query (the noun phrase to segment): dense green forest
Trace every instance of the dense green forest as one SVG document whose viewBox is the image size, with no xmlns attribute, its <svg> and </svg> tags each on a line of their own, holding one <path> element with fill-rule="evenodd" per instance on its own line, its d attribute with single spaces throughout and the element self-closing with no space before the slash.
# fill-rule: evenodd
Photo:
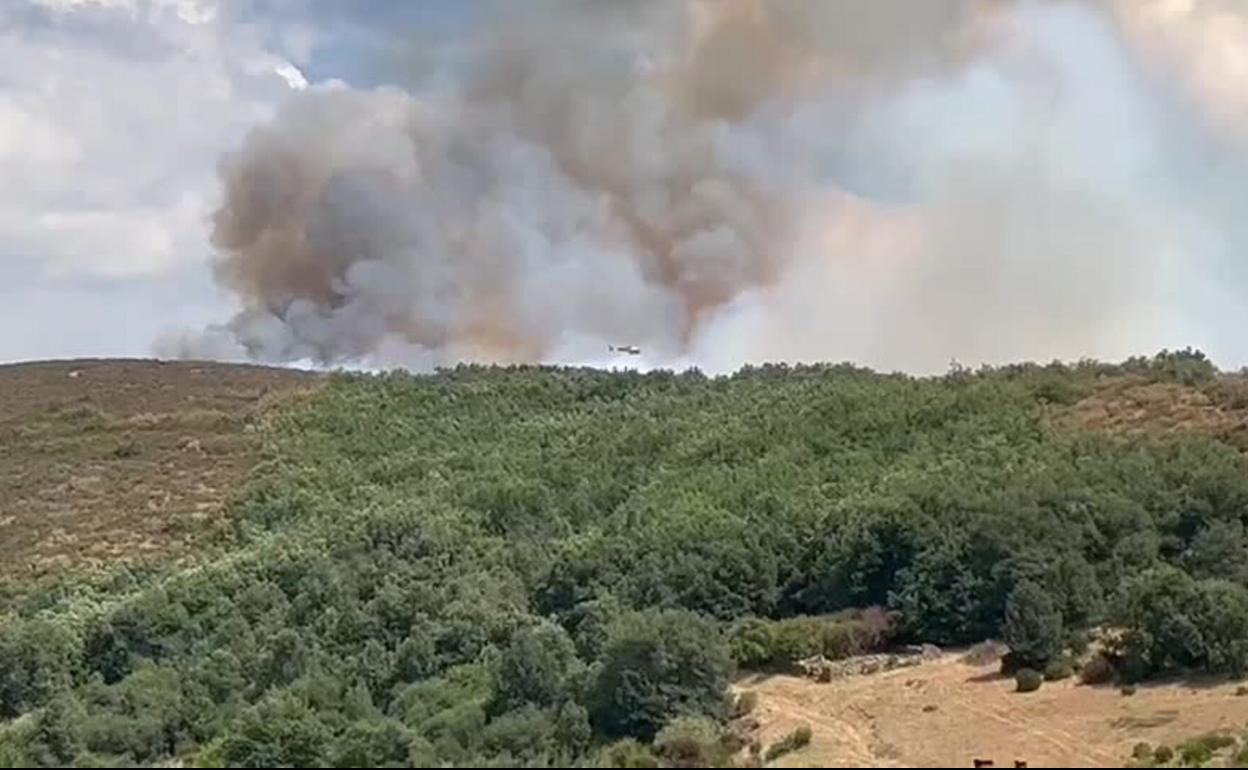
<svg viewBox="0 0 1248 770">
<path fill-rule="evenodd" d="M 843 366 L 766 366 L 712 379 L 697 372 L 617 373 L 579 369 L 461 367 L 432 375 L 344 375 L 276 410 L 263 428 L 264 462 L 231 511 L 231 529 L 193 565 L 73 574 L 33 586 L 10 586 L 0 606 L 0 764 L 159 764 L 175 757 L 199 766 L 652 765 L 688 735 L 730 715 L 729 682 L 736 669 L 780 666 L 816 651 L 832 657 L 904 642 L 959 644 L 1006 637 L 1022 662 L 1041 667 L 1097 625 L 1117 629 L 1106 656 L 1120 678 L 1137 679 L 1179 669 L 1241 673 L 1248 665 L 1248 474 L 1238 449 L 1208 436 L 1121 437 L 1056 428 L 1047 415 L 1089 393 L 1101 379 L 1127 375 L 1216 391 L 1221 379 L 1202 355 L 1188 351 L 1114 365 L 1027 365 L 917 379 Z"/>
</svg>

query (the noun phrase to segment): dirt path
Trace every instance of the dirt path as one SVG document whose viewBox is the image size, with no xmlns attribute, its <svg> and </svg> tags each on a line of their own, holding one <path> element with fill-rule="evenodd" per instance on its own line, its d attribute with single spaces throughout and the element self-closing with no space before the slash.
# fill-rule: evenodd
<svg viewBox="0 0 1248 770">
<path fill-rule="evenodd" d="M 1016 694 L 1013 681 L 995 676 L 993 667 L 969 667 L 953 655 L 915 667 L 824 683 L 788 676 L 752 677 L 738 682 L 738 690 L 757 692 L 760 739 L 766 745 L 805 723 L 814 729 L 810 747 L 777 760 L 779 767 L 879 767 L 883 766 L 970 767 L 974 758 L 993 759 L 999 768 L 1023 759 L 1032 767 L 1124 767 L 1136 742 L 1171 745 L 1213 730 L 1240 732 L 1248 728 L 1248 697 L 1237 697 L 1234 682 L 1199 686 L 1171 683 L 1139 688 L 1134 696 L 1124 696 L 1115 688 L 1078 686 L 1073 680 L 1045 684 L 1038 693 Z"/>
</svg>

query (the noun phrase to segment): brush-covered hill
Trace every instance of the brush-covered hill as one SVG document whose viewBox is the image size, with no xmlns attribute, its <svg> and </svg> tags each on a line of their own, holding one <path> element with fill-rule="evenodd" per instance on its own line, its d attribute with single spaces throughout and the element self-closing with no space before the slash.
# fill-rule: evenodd
<svg viewBox="0 0 1248 770">
<path fill-rule="evenodd" d="M 1238 673 L 1248 664 L 1248 475 L 1243 455 L 1248 386 L 1189 350 L 1121 364 L 1027 365 L 921 379 L 842 366 L 752 367 L 730 377 L 569 369 L 464 367 L 433 375 L 308 375 L 251 368 L 139 362 L 0 367 L 0 548 L 6 578 L 0 608 L 0 764 L 168 764 L 261 766 L 679 764 L 732 754 L 730 679 L 735 670 L 777 668 L 813 652 L 835 657 L 902 642 L 968 643 L 1006 635 L 1036 666 L 1061 656 L 1095 626 L 1118 629 L 1112 664 L 1133 681 L 1172 671 Z"/>
</svg>

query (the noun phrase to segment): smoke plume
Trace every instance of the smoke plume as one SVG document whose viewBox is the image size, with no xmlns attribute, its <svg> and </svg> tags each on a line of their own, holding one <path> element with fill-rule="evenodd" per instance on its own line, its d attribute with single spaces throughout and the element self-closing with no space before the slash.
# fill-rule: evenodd
<svg viewBox="0 0 1248 770">
<path fill-rule="evenodd" d="M 295 97 L 220 162 L 223 200 L 213 220 L 216 279 L 238 299 L 240 312 L 223 325 L 161 341 L 163 353 L 422 368 L 461 360 L 604 363 L 611 343 L 638 345 L 645 365 L 697 365 L 718 371 L 756 360 L 851 359 L 878 366 L 928 372 L 949 363 L 1093 355 L 1111 357 L 1189 342 L 1234 354 L 1226 322 L 1241 320 L 1231 289 L 1244 279 L 1233 256 L 1248 235 L 1229 201 L 1247 191 L 1241 157 L 1248 106 L 1248 18 L 1237 3 L 1193 0 L 851 0 L 526 3 L 467 41 L 469 65 L 436 89 L 313 87 Z"/>
</svg>

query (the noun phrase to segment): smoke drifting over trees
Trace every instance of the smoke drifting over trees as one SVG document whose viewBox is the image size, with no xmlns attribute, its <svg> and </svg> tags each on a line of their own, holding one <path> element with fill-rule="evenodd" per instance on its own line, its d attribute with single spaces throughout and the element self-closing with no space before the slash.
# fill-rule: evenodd
<svg viewBox="0 0 1248 770">
<path fill-rule="evenodd" d="M 694 364 L 718 371 L 756 360 L 851 358 L 878 366 L 930 371 L 948 362 L 1118 354 L 1191 342 L 1216 351 L 1234 317 L 1235 254 L 1248 239 L 1229 202 L 1244 191 L 1240 121 L 1248 106 L 1236 86 L 1235 52 L 1248 44 L 1239 6 L 1208 2 L 1012 2 L 1008 0 L 857 0 L 850 2 L 549 3 L 504 11 L 464 44 L 468 66 L 441 89 L 314 87 L 294 98 L 221 161 L 223 201 L 212 223 L 218 281 L 239 299 L 240 311 L 224 325 L 163 339 L 157 349 L 172 354 L 423 367 L 459 360 L 601 363 L 611 342 L 640 345 L 643 365 Z"/>
</svg>

